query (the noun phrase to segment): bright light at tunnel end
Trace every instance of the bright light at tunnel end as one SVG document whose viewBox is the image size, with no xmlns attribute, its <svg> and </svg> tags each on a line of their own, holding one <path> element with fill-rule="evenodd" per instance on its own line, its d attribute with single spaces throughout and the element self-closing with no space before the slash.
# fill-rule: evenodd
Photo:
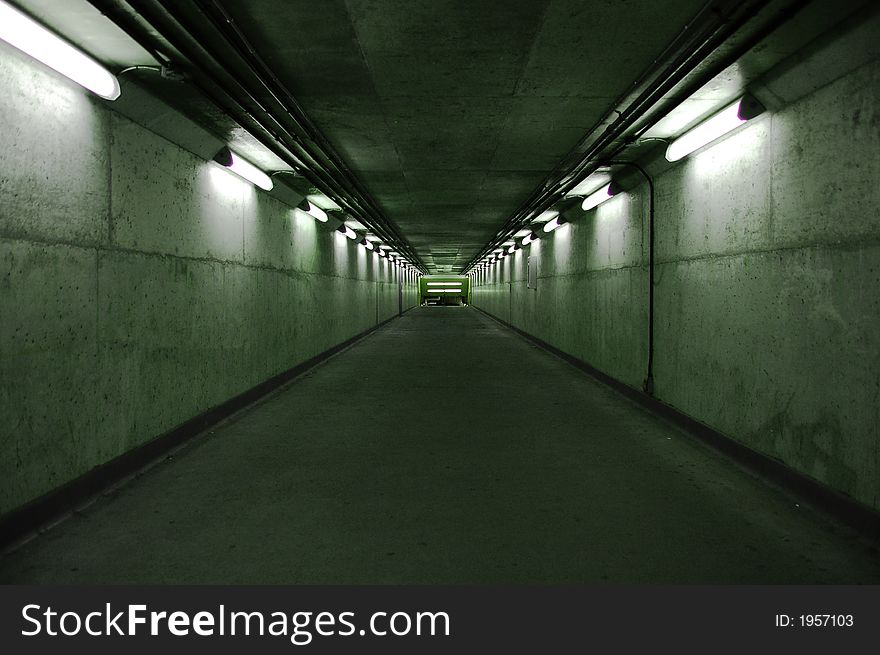
<svg viewBox="0 0 880 655">
<path fill-rule="evenodd" d="M 111 101 L 117 99 L 121 93 L 118 81 L 114 75 L 89 56 L 35 21 L 25 14 L 0 0 L 0 39 L 34 58 L 101 97 Z"/>
</svg>

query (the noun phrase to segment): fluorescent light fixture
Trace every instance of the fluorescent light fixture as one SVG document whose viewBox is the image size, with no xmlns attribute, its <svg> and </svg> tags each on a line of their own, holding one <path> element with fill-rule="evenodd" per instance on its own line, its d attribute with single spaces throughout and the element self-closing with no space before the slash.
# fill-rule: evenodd
<svg viewBox="0 0 880 655">
<path fill-rule="evenodd" d="M 305 198 L 314 206 L 316 206 L 326 211 L 333 210 L 341 210 L 341 207 L 337 203 L 327 196 L 322 193 L 308 194 Z"/>
<path fill-rule="evenodd" d="M 120 96 L 120 87 L 117 78 L 96 61 L 25 14 L 0 0 L 0 39 L 34 58 L 101 97 L 112 101 Z"/>
<path fill-rule="evenodd" d="M 426 282 L 427 286 L 461 286 L 462 282 Z"/>
<path fill-rule="evenodd" d="M 357 234 L 351 228 L 344 224 L 337 228 L 337 231 L 344 235 L 348 238 L 352 240 L 357 240 Z"/>
<path fill-rule="evenodd" d="M 324 210 L 306 199 L 305 199 L 296 207 L 321 222 L 328 222 L 328 215 Z"/>
<path fill-rule="evenodd" d="M 269 176 L 252 164 L 231 151 L 228 147 L 224 147 L 214 156 L 214 161 L 224 166 L 240 177 L 269 192 L 273 187 L 273 182 Z"/>
<path fill-rule="evenodd" d="M 589 195 L 593 192 L 611 182 L 611 175 L 603 171 L 597 171 L 586 177 L 566 194 L 566 198 L 579 196 L 584 197 Z"/>
<path fill-rule="evenodd" d="M 366 239 L 365 239 L 360 242 L 360 243 L 366 250 L 373 251 L 374 247 L 372 243 Z"/>
<path fill-rule="evenodd" d="M 560 212 L 553 210 L 546 210 L 531 220 L 532 223 L 544 223 L 551 220 L 557 216 Z"/>
<path fill-rule="evenodd" d="M 426 293 L 434 294 L 437 293 L 463 293 L 462 289 L 454 289 L 436 288 L 426 290 Z"/>
<path fill-rule="evenodd" d="M 522 244 L 523 248 L 524 247 L 530 244 L 537 239 L 537 236 L 532 232 L 531 232 L 523 239 Z"/>
<path fill-rule="evenodd" d="M 677 161 L 682 158 L 726 134 L 762 112 L 764 107 L 749 95 L 744 97 L 729 105 L 678 138 L 669 145 L 666 152 L 666 159 L 671 162 Z"/>
<path fill-rule="evenodd" d="M 381 245 L 378 246 L 378 247 L 383 250 L 390 250 L 391 248 L 391 246 L 383 244 Z"/>
<path fill-rule="evenodd" d="M 558 216 L 552 220 L 547 222 L 543 227 L 543 231 L 547 233 L 552 232 L 567 222 L 560 216 Z"/>
<path fill-rule="evenodd" d="M 517 246 L 515 243 L 513 246 L 512 244 L 508 250 L 508 254 L 512 254 L 517 250 Z"/>
<path fill-rule="evenodd" d="M 613 182 L 610 182 L 584 199 L 581 206 L 582 210 L 587 211 L 592 209 L 614 196 L 617 192 Z"/>
</svg>

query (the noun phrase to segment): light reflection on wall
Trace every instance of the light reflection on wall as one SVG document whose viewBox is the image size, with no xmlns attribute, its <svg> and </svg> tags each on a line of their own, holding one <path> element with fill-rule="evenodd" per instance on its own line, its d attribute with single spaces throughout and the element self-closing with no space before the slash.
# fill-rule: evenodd
<svg viewBox="0 0 880 655">
<path fill-rule="evenodd" d="M 243 199 L 251 201 L 256 194 L 254 186 L 223 166 L 214 162 L 206 162 L 207 176 L 211 189 L 204 189 L 211 195 L 215 194 L 224 199 L 239 201 Z"/>
<path fill-rule="evenodd" d="M 360 245 L 356 245 L 354 249 L 358 252 L 356 256 L 357 262 L 357 266 L 358 278 L 365 279 L 367 275 L 368 253 L 366 249 Z"/>
<path fill-rule="evenodd" d="M 338 231 L 334 230 L 333 237 L 334 271 L 337 275 L 346 276 L 349 262 L 349 244 L 354 243 L 342 233 Z"/>
<path fill-rule="evenodd" d="M 734 132 L 706 146 L 683 159 L 686 173 L 685 184 L 691 182 L 704 185 L 711 183 L 720 176 L 735 174 L 743 166 L 750 166 L 755 161 L 760 159 L 760 151 L 771 143 L 770 134 L 770 116 L 766 115 L 748 122 Z"/>
<path fill-rule="evenodd" d="M 186 201 L 191 207 L 197 222 L 192 224 L 199 232 L 199 240 L 205 251 L 213 256 L 229 256 L 234 252 L 240 252 L 242 247 L 243 221 L 252 221 L 254 215 L 258 213 L 256 191 L 251 184 L 214 162 L 197 162 L 193 184 L 190 189 L 176 189 L 176 194 L 184 198 L 188 191 L 191 197 Z"/>
<path fill-rule="evenodd" d="M 541 249 L 542 239 L 537 239 L 527 246 L 528 250 L 528 257 L 540 257 L 542 251 Z"/>
<path fill-rule="evenodd" d="M 318 246 L 318 225 L 314 218 L 298 209 L 291 209 L 291 229 L 293 233 L 293 241 L 296 255 L 295 261 L 302 266 L 321 268 L 317 260 L 321 255 L 321 251 Z"/>
<path fill-rule="evenodd" d="M 721 248 L 729 237 L 726 231 L 733 226 L 742 234 L 750 230 L 760 230 L 763 223 L 760 211 L 751 216 L 747 213 L 761 206 L 761 198 L 766 203 L 771 202 L 768 194 L 771 156 L 770 116 L 756 118 L 729 135 L 682 160 L 681 169 L 670 173 L 680 175 L 678 193 L 672 198 L 679 232 L 688 235 L 698 248 Z M 747 195 L 749 202 L 742 202 L 742 195 Z M 662 210 L 671 211 L 665 202 Z"/>
<path fill-rule="evenodd" d="M 592 217 L 595 237 L 595 242 L 588 255 L 588 267 L 593 268 L 605 268 L 624 263 L 626 232 L 629 215 L 631 196 L 626 192 L 621 192 L 612 198 L 596 208 Z"/>
<path fill-rule="evenodd" d="M 572 239 L 572 234 L 574 227 L 569 223 L 565 223 L 545 237 L 550 243 L 552 250 L 552 254 L 555 266 L 554 270 L 558 273 L 568 269 L 571 257 Z"/>
</svg>

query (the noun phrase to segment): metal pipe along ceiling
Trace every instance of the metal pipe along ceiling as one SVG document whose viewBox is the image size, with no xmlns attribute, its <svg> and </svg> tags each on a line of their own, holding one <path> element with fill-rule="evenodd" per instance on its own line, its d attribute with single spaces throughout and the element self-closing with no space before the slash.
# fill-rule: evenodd
<svg viewBox="0 0 880 655">
<path fill-rule="evenodd" d="M 200 91 L 230 117 L 260 140 L 263 145 L 385 241 L 391 244 L 419 266 L 424 266 L 413 248 L 385 216 L 328 142 L 311 123 L 291 94 L 268 68 L 232 21 L 219 2 L 208 0 L 185 4 L 156 0 L 88 0 L 96 8 L 107 16 L 161 62 L 185 68 Z M 196 12 L 196 17 L 187 14 L 187 10 Z"/>
<path fill-rule="evenodd" d="M 695 75 L 699 68 L 723 43 L 771 4 L 774 0 L 755 0 L 749 3 L 733 0 L 712 0 L 706 4 L 699 14 L 679 35 L 600 120 L 584 140 L 563 161 L 578 160 L 561 172 L 555 170 L 502 227 L 497 237 L 487 244 L 466 266 L 466 271 L 521 227 L 533 216 L 545 210 L 601 165 L 602 160 L 617 156 L 626 145 L 627 132 L 648 116 L 646 127 L 740 57 L 800 11 L 811 0 L 796 0 L 784 6 L 764 25 L 742 43 Z M 590 136 L 606 124 L 606 128 L 586 147 Z"/>
</svg>

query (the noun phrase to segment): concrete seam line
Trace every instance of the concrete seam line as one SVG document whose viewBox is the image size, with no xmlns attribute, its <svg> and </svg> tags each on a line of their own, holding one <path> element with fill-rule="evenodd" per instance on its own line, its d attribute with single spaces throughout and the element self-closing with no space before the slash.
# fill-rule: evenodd
<svg viewBox="0 0 880 655">
<path fill-rule="evenodd" d="M 330 359 L 356 345 L 392 321 L 401 317 L 396 314 L 389 318 L 303 362 L 298 364 L 191 418 L 168 431 L 97 466 L 56 488 L 0 517 L 0 552 L 6 553 L 14 551 L 89 505 L 110 489 L 120 487 L 137 478 L 140 474 L 161 463 L 172 453 L 192 444 L 198 437 L 206 435 L 209 430 L 254 407 Z"/>
<path fill-rule="evenodd" d="M 770 456 L 750 448 L 746 445 L 667 404 L 597 369 L 585 361 L 571 355 L 493 315 L 482 309 L 471 305 L 475 309 L 527 341 L 551 354 L 608 387 L 652 415 L 673 424 L 689 435 L 730 459 L 748 472 L 780 490 L 796 497 L 801 501 L 860 532 L 863 536 L 875 542 L 880 542 L 880 512 L 858 501 L 835 490 Z"/>
<path fill-rule="evenodd" d="M 304 269 L 287 268 L 261 264 L 254 264 L 239 260 L 176 254 L 158 251 L 149 251 L 120 247 L 110 247 L 86 242 L 80 243 L 63 240 L 49 240 L 0 235 L 0 243 L 19 244 L 25 244 L 36 247 L 54 248 L 61 247 L 86 251 L 96 250 L 103 253 L 129 255 L 146 259 L 154 259 L 172 261 L 181 261 L 208 264 L 217 264 L 225 266 L 235 266 L 249 270 L 270 272 L 283 274 L 292 277 L 300 276 L 305 278 L 316 277 L 362 282 L 370 281 L 362 278 L 333 274 L 309 271 Z"/>
</svg>

